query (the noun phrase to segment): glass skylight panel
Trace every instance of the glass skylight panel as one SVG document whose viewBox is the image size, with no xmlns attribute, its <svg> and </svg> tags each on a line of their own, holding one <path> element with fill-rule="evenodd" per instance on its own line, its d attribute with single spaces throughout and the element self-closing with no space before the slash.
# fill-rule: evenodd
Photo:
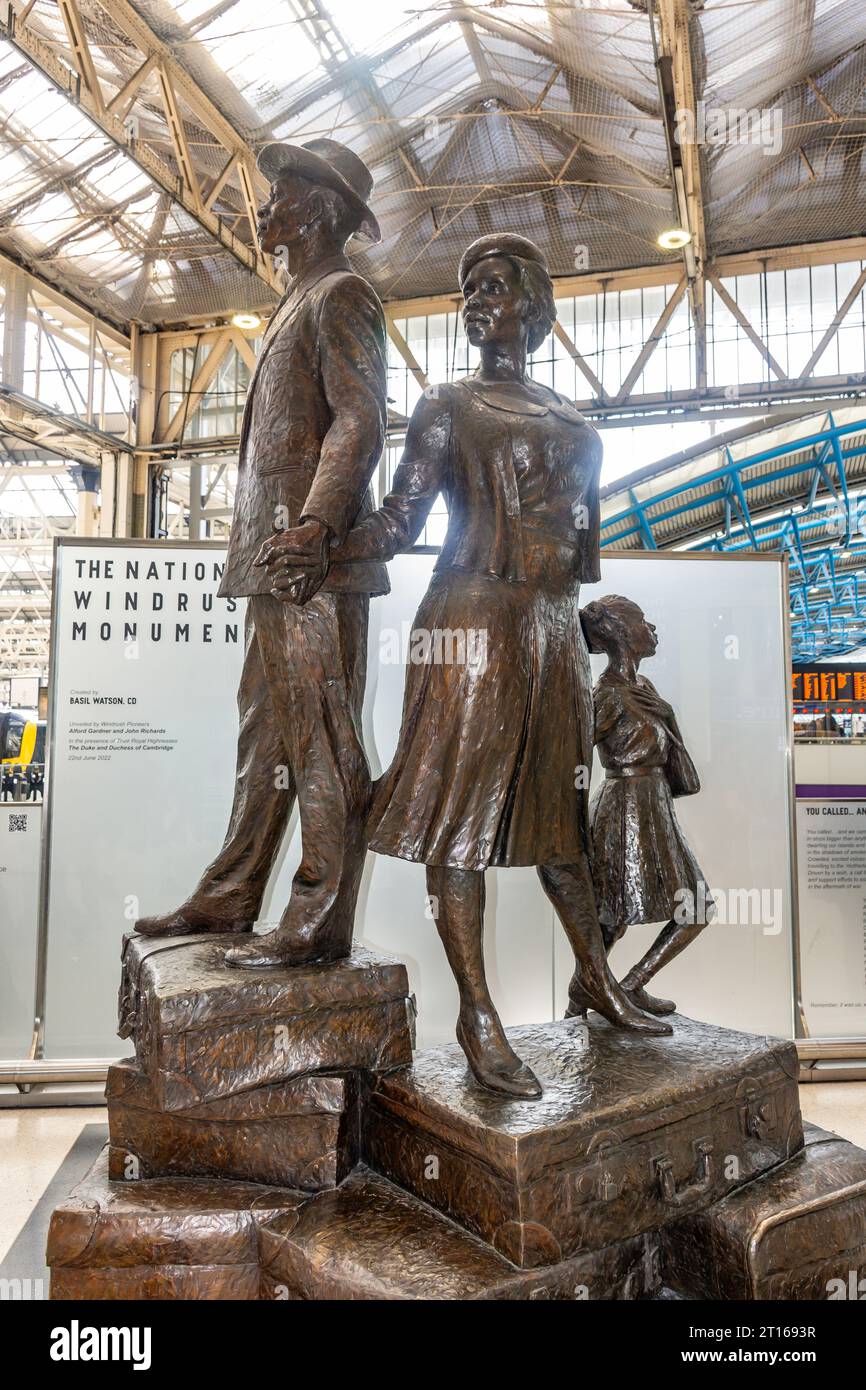
<svg viewBox="0 0 866 1390">
<path fill-rule="evenodd" d="M 62 160 L 68 158 L 68 151 L 78 143 L 92 138 L 107 146 L 107 139 L 88 118 L 51 87 L 45 78 L 34 70 L 16 81 L 0 95 L 0 105 L 10 112 L 35 141 L 56 146 L 55 155 Z"/>
<path fill-rule="evenodd" d="M 12 200 L 13 190 L 31 179 L 34 183 L 38 181 L 38 171 L 14 148 L 0 149 L 0 188 L 2 188 L 2 205 L 8 205 Z"/>
<path fill-rule="evenodd" d="M 128 259 L 132 259 L 129 252 L 122 247 L 114 233 L 106 227 L 93 229 L 68 244 L 66 250 L 70 255 L 74 253 L 75 258 L 85 260 L 89 258 L 103 258 L 107 252 Z"/>
<path fill-rule="evenodd" d="M 203 16 L 215 8 L 217 0 L 166 0 L 166 2 L 174 11 L 180 24 L 187 27 L 193 24 Z M 229 18 L 234 7 L 230 7 L 225 18 Z"/>
<path fill-rule="evenodd" d="M 375 73 L 377 84 L 389 109 L 400 115 L 418 118 L 443 107 L 451 108 L 459 104 L 460 97 L 480 85 L 481 80 L 460 35 L 460 42 L 434 42 L 436 36 L 432 36 L 413 53 L 414 61 L 407 61 L 408 54 L 402 53 Z"/>
<path fill-rule="evenodd" d="M 300 112 L 289 119 L 274 125 L 275 139 L 304 141 L 324 137 L 333 138 L 356 148 L 362 156 L 366 147 L 387 138 L 388 128 L 386 124 L 376 124 L 378 114 L 369 95 L 355 84 L 347 84 L 346 88 L 342 88 L 304 106 Z M 360 140 L 358 146 L 353 145 L 356 139 Z"/>
<path fill-rule="evenodd" d="M 240 0 L 231 9 L 196 32 L 195 41 L 203 46 L 244 97 L 263 117 L 279 103 L 292 100 L 297 84 L 314 81 L 323 72 L 321 55 L 308 37 L 308 25 L 298 20 L 285 3 L 262 4 L 260 0 Z"/>
<path fill-rule="evenodd" d="M 367 5 L 355 0 L 326 0 L 326 10 L 340 33 L 356 53 L 367 54 L 388 47 L 388 41 L 398 41 L 405 29 L 412 26 L 416 27 L 427 19 L 436 17 L 433 13 L 425 14 L 422 6 L 409 0 L 376 0 L 375 4 Z"/>
<path fill-rule="evenodd" d="M 87 186 L 95 189 L 107 201 L 115 200 L 119 202 L 132 197 L 138 189 L 143 196 L 154 188 L 151 181 L 130 159 L 119 153 L 117 158 L 92 170 L 86 177 Z"/>
<path fill-rule="evenodd" d="M 27 217 L 16 229 L 17 234 L 42 246 L 49 245 L 77 225 L 80 220 L 81 215 L 67 194 L 61 191 L 46 195 L 39 203 L 28 209 Z"/>
</svg>

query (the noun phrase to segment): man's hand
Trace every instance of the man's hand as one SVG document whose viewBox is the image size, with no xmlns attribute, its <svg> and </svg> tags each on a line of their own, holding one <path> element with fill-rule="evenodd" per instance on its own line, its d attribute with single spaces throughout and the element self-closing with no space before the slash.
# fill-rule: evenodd
<svg viewBox="0 0 866 1390">
<path fill-rule="evenodd" d="M 311 517 L 297 527 L 273 534 L 262 546 L 255 562 L 257 566 L 267 567 L 271 584 L 271 594 L 283 601 L 303 605 L 314 596 L 326 579 L 330 564 L 330 532 L 327 525 Z"/>
</svg>

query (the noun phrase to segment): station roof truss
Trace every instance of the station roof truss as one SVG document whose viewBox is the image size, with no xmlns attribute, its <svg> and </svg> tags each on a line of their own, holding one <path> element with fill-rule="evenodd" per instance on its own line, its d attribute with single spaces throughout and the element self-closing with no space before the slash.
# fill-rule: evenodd
<svg viewBox="0 0 866 1390">
<path fill-rule="evenodd" d="M 562 321 L 554 330 L 587 388 L 579 407 L 601 422 L 765 412 L 774 417 L 605 489 L 603 543 L 618 548 L 763 549 L 788 554 L 794 651 L 805 658 L 846 653 L 866 637 L 863 508 L 866 375 L 826 376 L 840 328 L 866 305 L 866 5 L 860 0 L 485 0 L 481 3 L 335 0 L 10 0 L 0 31 L 0 281 L 11 265 L 34 281 L 16 319 L 36 318 L 57 384 L 59 407 L 28 395 L 24 354 L 0 390 L 0 490 L 32 492 L 31 509 L 0 510 L 0 612 L 10 646 L 0 650 L 0 669 L 46 651 L 52 537 L 76 529 L 76 475 L 90 467 L 111 478 L 113 516 L 134 515 L 141 535 L 148 486 L 161 487 L 175 536 L 191 533 L 191 512 L 223 537 L 231 514 L 234 437 L 194 441 L 189 417 L 220 367 L 219 354 L 199 364 L 184 401 L 138 381 L 142 342 L 188 332 L 209 334 L 253 368 L 253 343 L 226 322 L 236 311 L 270 312 L 285 287 L 284 273 L 256 248 L 256 207 L 267 191 L 254 155 L 267 140 L 341 139 L 366 160 L 375 178 L 372 205 L 384 233 L 380 246 L 349 245 L 353 261 L 383 298 L 391 341 L 419 387 L 429 384 L 399 323 L 456 308 L 455 269 L 464 246 L 481 234 L 515 230 L 543 245 L 560 295 L 600 295 L 603 313 L 619 291 L 665 285 L 665 303 L 646 341 L 634 341 L 618 385 L 604 378 L 602 357 L 587 356 Z M 755 311 L 743 309 L 735 278 L 845 262 L 854 267 L 831 311 L 788 371 Z M 721 308 L 757 351 L 762 379 L 738 384 L 735 404 L 707 361 Z M 645 370 L 687 306 L 691 385 L 650 394 Z M 121 410 L 105 404 L 105 381 L 123 371 L 143 393 Z M 658 233 L 679 223 L 691 236 L 682 252 L 660 250 Z M 206 484 L 195 500 L 197 459 L 210 455 Z"/>
<path fill-rule="evenodd" d="M 778 552 L 788 558 L 791 633 L 794 660 L 839 657 L 866 644 L 866 417 L 861 410 L 843 409 L 790 422 L 742 430 L 635 473 L 602 490 L 601 547 L 616 550 L 667 549 L 734 554 L 744 552 Z"/>
<path fill-rule="evenodd" d="M 758 247 L 793 246 L 863 233 L 862 167 L 866 124 L 866 9 L 860 0 L 766 0 L 758 7 L 715 0 L 646 0 L 411 5 L 402 0 L 176 0 L 14 0 L 0 53 L 0 109 L 4 140 L 0 243 L 115 321 L 159 324 L 274 303 L 282 277 L 255 247 L 255 207 L 265 187 L 253 164 L 256 147 L 268 139 L 337 138 L 366 159 L 376 179 L 372 203 L 384 232 L 381 246 L 353 253 L 386 302 L 450 291 L 461 249 L 478 234 L 508 229 L 544 244 L 555 276 L 667 263 L 656 238 L 675 219 L 693 233 L 685 264 L 695 316 L 700 318 L 704 269 L 718 257 Z"/>
</svg>

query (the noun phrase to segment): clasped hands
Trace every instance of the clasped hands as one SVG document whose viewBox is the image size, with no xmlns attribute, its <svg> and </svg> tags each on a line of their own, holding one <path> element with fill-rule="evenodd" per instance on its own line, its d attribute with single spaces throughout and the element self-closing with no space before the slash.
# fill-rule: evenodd
<svg viewBox="0 0 866 1390">
<path fill-rule="evenodd" d="M 330 565 L 330 549 L 331 533 L 324 523 L 313 518 L 309 518 L 296 527 L 274 533 L 261 547 L 255 562 L 255 566 L 266 567 L 271 581 L 271 594 L 282 601 L 302 606 L 314 596 L 326 579 Z"/>
</svg>

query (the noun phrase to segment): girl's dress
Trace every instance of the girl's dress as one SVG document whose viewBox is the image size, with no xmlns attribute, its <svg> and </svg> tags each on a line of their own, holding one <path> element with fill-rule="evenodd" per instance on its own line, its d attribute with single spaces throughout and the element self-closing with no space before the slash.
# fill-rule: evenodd
<svg viewBox="0 0 866 1390">
<path fill-rule="evenodd" d="M 700 781 L 684 745 L 673 711 L 647 678 L 639 676 L 633 685 L 609 670 L 603 673 L 594 690 L 596 748 L 607 776 L 590 803 L 590 827 L 593 873 L 599 916 L 609 944 L 623 934 L 627 926 L 646 922 L 689 921 L 712 905 L 703 874 L 679 826 L 673 806 L 673 796 L 699 792 Z"/>
</svg>

